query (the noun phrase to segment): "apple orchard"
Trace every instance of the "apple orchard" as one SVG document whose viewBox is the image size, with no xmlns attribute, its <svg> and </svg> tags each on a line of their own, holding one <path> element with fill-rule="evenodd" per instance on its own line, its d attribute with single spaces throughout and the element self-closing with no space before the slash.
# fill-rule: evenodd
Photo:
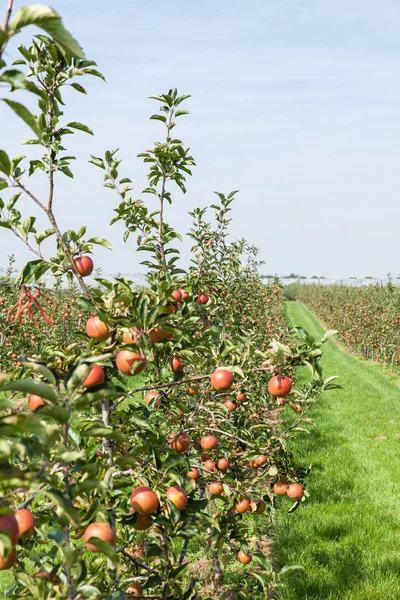
<svg viewBox="0 0 400 600">
<path fill-rule="evenodd" d="M 310 410 L 322 391 L 336 387 L 332 377 L 324 381 L 320 364 L 322 340 L 318 342 L 303 330 L 286 327 L 279 280 L 265 281 L 259 274 L 258 250 L 243 240 L 229 242 L 229 226 L 235 194 L 218 193 L 211 207 L 191 210 L 191 266 L 185 271 L 178 264 L 180 235 L 165 219 L 165 207 L 175 203 L 174 190 L 185 192 L 186 177 L 191 176 L 196 162 L 175 131 L 189 98 L 173 89 L 152 99 L 159 109 L 150 118 L 159 122 L 162 140 L 139 156 L 148 167 L 148 183 L 139 200 L 132 197 L 132 180 L 123 173 L 118 152 L 109 150 L 101 157 L 91 156 L 89 169 L 97 168 L 115 201 L 115 215 L 110 223 L 123 222 L 125 243 L 134 243 L 148 269 L 145 286 L 121 277 L 87 279 L 97 267 L 95 245 L 111 247 L 105 239 L 86 236 L 86 226 L 77 223 L 77 230 L 63 231 L 57 217 L 57 191 L 64 177 L 72 177 L 75 158 L 68 154 L 66 136 L 93 134 L 83 122 L 63 120 L 64 92 L 67 87 L 86 95 L 81 82 L 102 76 L 50 7 L 36 5 L 8 13 L 0 37 L 0 74 L 8 110 L 29 127 L 35 158 L 15 157 L 0 149 L 0 226 L 32 252 L 32 257 L 15 278 L 5 279 L 1 288 L 0 403 L 0 551 L 1 587 L 9 598 L 117 599 L 134 598 L 179 599 L 223 597 L 227 590 L 236 592 L 238 599 L 264 598 L 291 566 L 276 569 L 254 540 L 269 531 L 277 509 L 294 510 L 306 500 L 305 471 L 298 469 L 290 450 L 291 438 L 307 426 Z M 20 46 L 17 60 L 7 66 L 14 34 L 31 23 L 43 30 L 33 38 L 30 47 Z M 37 99 L 37 115 L 16 100 L 20 89 Z M 210 586 L 195 566 L 199 549 L 209 562 Z M 48 189 L 44 197 L 35 196 L 30 180 L 33 176 L 43 177 Z M 308 367 L 310 384 L 298 386 L 296 368 Z M 47 220 L 48 228 L 39 232 L 35 226 L 38 213 Z M 279 422 L 280 408 L 286 404 L 289 416 L 284 426 Z M 42 282 L 45 274 L 53 276 L 54 288 L 47 291 Z M 24 215 L 20 198 L 28 199 L 33 210 Z"/>
</svg>

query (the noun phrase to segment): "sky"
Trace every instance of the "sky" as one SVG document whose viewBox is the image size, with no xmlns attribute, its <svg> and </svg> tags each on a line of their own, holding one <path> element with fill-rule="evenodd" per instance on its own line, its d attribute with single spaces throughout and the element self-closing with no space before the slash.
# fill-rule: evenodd
<svg viewBox="0 0 400 600">
<path fill-rule="evenodd" d="M 316 275 L 335 278 L 398 275 L 400 242 L 399 162 L 400 114 L 400 0 L 201 0 L 148 1 L 128 0 L 53 0 L 50 5 L 62 15 L 65 26 L 78 40 L 88 58 L 96 60 L 108 83 L 92 78 L 76 80 L 87 88 L 87 97 L 68 90 L 65 119 L 85 122 L 95 133 L 94 137 L 81 133 L 68 137 L 68 153 L 77 156 L 74 181 L 59 174 L 56 181 L 55 210 L 62 230 L 87 225 L 89 234 L 107 238 L 114 245 L 114 252 L 95 247 L 94 262 L 106 274 L 143 272 L 143 253 L 135 253 L 135 239 L 122 242 L 123 225 L 108 226 L 118 202 L 112 191 L 103 188 L 101 171 L 87 162 L 90 154 L 102 155 L 106 149 L 120 148 L 121 174 L 132 178 L 135 199 L 147 185 L 145 167 L 137 156 L 165 134 L 160 123 L 148 120 L 158 105 L 147 97 L 177 87 L 179 92 L 191 94 L 186 106 L 192 114 L 181 118 L 175 132 L 191 150 L 197 164 L 184 195 L 173 189 L 174 204 L 167 208 L 167 219 L 183 236 L 191 226 L 188 210 L 214 203 L 214 191 L 240 190 L 232 210 L 231 239 L 244 238 L 259 247 L 264 273 Z M 0 103 L 0 147 L 13 156 L 25 151 L 32 158 L 36 147 L 21 147 L 21 142 L 30 136 L 27 126 L 19 122 L 4 103 Z M 10 232 L 0 228 L 0 267 L 6 265 L 9 253 L 16 255 L 18 267 L 33 258 Z M 27 43 L 36 30 L 32 27 L 9 44 L 7 60 L 16 59 L 18 43 Z M 39 175 L 29 184 L 39 196 L 46 195 L 46 181 Z M 190 240 L 182 242 L 182 266 L 188 266 Z M 37 214 L 27 198 L 20 204 L 26 214 Z M 13 97 L 33 107 L 32 98 Z M 16 1 L 16 8 L 28 2 Z"/>
</svg>

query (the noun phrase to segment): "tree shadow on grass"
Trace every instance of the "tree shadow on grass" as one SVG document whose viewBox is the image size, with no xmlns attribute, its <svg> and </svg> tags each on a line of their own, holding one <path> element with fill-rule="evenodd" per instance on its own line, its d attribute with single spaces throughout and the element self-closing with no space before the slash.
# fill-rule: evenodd
<svg viewBox="0 0 400 600">
<path fill-rule="evenodd" d="M 325 549 L 317 549 L 310 554 L 311 568 L 305 572 L 303 576 L 296 574 L 288 576 L 284 587 L 277 598 L 296 600 L 337 600 L 347 598 L 350 591 L 359 586 L 363 579 L 364 573 L 362 552 L 353 544 L 344 548 L 335 549 L 330 546 Z"/>
</svg>

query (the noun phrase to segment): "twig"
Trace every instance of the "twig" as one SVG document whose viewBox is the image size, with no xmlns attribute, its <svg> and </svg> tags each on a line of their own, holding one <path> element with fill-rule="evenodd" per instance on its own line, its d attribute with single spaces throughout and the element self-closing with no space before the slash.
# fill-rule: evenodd
<svg viewBox="0 0 400 600">
<path fill-rule="evenodd" d="M 144 563 L 143 563 L 130 554 L 124 549 L 120 549 L 118 547 L 116 551 L 121 553 L 132 562 L 138 566 L 146 570 L 151 573 L 159 575 L 159 573 L 149 567 Z"/>
<path fill-rule="evenodd" d="M 218 429 L 206 427 L 205 430 L 214 432 L 219 433 L 227 437 L 229 437 L 238 441 L 250 447 L 251 448 L 256 449 L 256 447 L 252 444 L 244 439 L 237 436 Z M 187 432 L 195 430 L 197 430 L 197 428 L 190 428 L 185 430 Z"/>
<path fill-rule="evenodd" d="M 210 378 L 210 374 L 197 376 L 187 379 L 176 381 L 160 384 L 154 385 L 150 385 L 135 389 L 130 391 L 130 395 L 141 392 L 173 387 L 190 383 L 194 381 L 198 381 Z M 112 405 L 111 410 L 115 408 L 122 402 L 127 398 L 123 397 Z"/>
<path fill-rule="evenodd" d="M 306 409 L 301 413 L 298 417 L 283 433 L 280 437 L 284 437 L 301 421 L 303 417 L 308 411 L 315 403 L 317 399 L 316 397 L 315 400 L 307 405 Z"/>
</svg>

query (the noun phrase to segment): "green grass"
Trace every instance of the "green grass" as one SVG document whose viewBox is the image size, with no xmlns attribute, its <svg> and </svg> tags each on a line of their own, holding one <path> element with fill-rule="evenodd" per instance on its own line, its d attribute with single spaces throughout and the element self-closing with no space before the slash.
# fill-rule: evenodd
<svg viewBox="0 0 400 600">
<path fill-rule="evenodd" d="M 323 364 L 325 376 L 338 375 L 343 389 L 325 393 L 312 411 L 316 424 L 309 435 L 300 435 L 292 447 L 296 457 L 313 467 L 306 484 L 311 497 L 294 515 L 281 515 L 278 523 L 275 555 L 280 564 L 301 563 L 305 568 L 304 575 L 294 574 L 288 577 L 278 596 L 281 600 L 383 600 L 400 598 L 400 533 L 399 520 L 400 514 L 399 491 L 400 469 L 400 395 L 398 377 L 388 377 L 380 367 L 369 364 L 338 349 L 332 341 L 325 345 Z M 323 329 L 307 308 L 298 302 L 287 302 L 286 307 L 287 318 L 291 324 L 301 326 L 318 338 L 323 334 Z"/>
</svg>

